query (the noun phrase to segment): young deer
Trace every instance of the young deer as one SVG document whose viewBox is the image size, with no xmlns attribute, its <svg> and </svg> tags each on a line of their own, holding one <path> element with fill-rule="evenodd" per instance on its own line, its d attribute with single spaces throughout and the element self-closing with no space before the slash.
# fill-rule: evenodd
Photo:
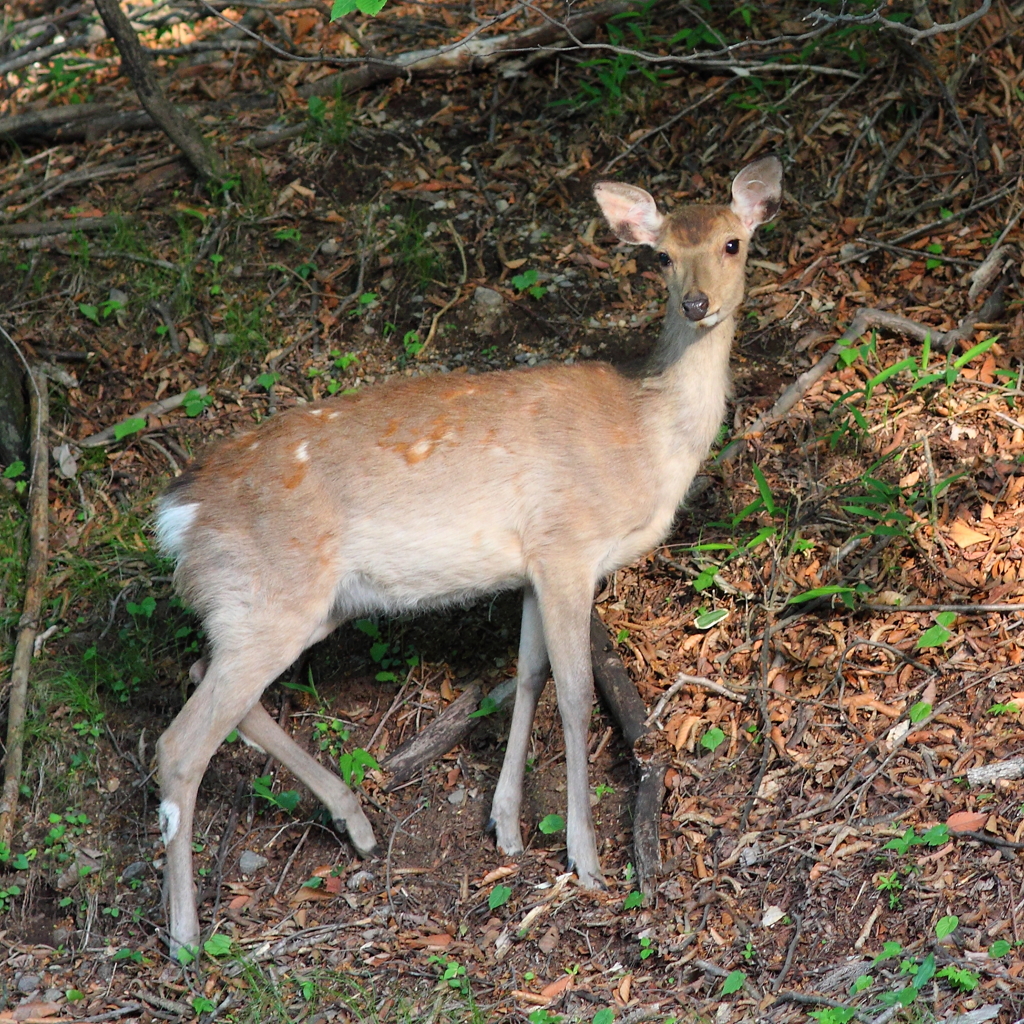
<svg viewBox="0 0 1024 1024">
<path fill-rule="evenodd" d="M 602 578 L 663 540 L 723 417 L 735 313 L 743 298 L 747 246 L 756 227 L 775 215 L 781 201 L 781 164 L 768 156 L 744 168 L 733 181 L 731 206 L 686 206 L 664 217 L 647 191 L 613 182 L 595 185 L 595 198 L 620 240 L 654 247 L 666 277 L 670 297 L 661 338 L 646 374 L 632 380 L 600 361 L 472 376 L 441 375 L 392 381 L 340 399 L 293 408 L 248 434 L 211 447 L 163 494 L 156 515 L 159 541 L 177 559 L 176 587 L 204 621 L 210 645 L 209 664 L 193 666 L 198 687 L 159 741 L 160 821 L 166 848 L 172 951 L 200 940 L 190 856 L 196 791 L 212 754 L 232 728 L 282 762 L 319 797 L 362 857 L 376 850 L 372 828 L 351 791 L 286 735 L 259 703 L 263 690 L 303 652 L 345 620 L 378 612 L 395 613 L 471 600 L 501 589 L 522 588 L 524 595 L 516 696 L 507 749 L 491 809 L 497 844 L 509 856 L 523 851 L 519 822 L 523 774 L 535 708 L 552 668 L 566 745 L 568 858 L 586 888 L 603 886 L 589 799 L 586 739 L 593 694 L 588 622 L 595 587 Z"/>
</svg>

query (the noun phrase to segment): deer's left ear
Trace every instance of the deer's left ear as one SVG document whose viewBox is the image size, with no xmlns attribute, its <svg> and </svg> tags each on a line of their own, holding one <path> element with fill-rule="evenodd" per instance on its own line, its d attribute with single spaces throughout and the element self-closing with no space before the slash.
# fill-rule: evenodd
<svg viewBox="0 0 1024 1024">
<path fill-rule="evenodd" d="M 664 219 L 651 195 L 641 188 L 616 182 L 599 182 L 593 187 L 594 196 L 612 229 L 623 242 L 653 246 L 657 244 Z"/>
<path fill-rule="evenodd" d="M 782 198 L 782 164 L 776 156 L 767 156 L 748 165 L 738 173 L 732 184 L 733 201 L 731 207 L 732 211 L 741 221 L 750 234 L 760 224 L 770 221 L 779 210 Z"/>
</svg>

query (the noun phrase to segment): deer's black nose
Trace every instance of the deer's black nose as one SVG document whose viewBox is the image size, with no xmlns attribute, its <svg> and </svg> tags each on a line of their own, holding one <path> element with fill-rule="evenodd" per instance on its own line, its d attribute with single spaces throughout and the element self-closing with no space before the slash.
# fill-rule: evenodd
<svg viewBox="0 0 1024 1024">
<path fill-rule="evenodd" d="M 695 322 L 699 321 L 707 315 L 709 302 L 708 298 L 703 292 L 695 292 L 687 295 L 682 301 L 683 310 L 688 319 Z"/>
</svg>

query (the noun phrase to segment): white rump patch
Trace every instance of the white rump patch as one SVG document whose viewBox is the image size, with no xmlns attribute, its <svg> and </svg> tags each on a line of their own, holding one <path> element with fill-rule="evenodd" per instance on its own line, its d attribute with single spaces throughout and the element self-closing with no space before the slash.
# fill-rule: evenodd
<svg viewBox="0 0 1024 1024">
<path fill-rule="evenodd" d="M 180 821 L 180 809 L 174 802 L 164 800 L 159 805 L 159 823 L 162 836 L 165 846 L 169 845 L 178 832 Z"/>
<path fill-rule="evenodd" d="M 198 501 L 180 505 L 161 503 L 157 513 L 155 530 L 159 546 L 166 553 L 179 558 L 183 552 L 185 537 L 195 519 L 199 505 Z"/>
<path fill-rule="evenodd" d="M 297 460 L 301 462 L 309 461 L 308 448 L 308 442 L 303 441 L 296 449 L 295 453 Z"/>
</svg>

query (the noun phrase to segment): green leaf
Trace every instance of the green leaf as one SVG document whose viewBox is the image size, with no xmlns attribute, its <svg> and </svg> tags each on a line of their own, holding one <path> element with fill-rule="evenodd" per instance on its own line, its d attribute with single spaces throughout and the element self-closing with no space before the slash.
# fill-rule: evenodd
<svg viewBox="0 0 1024 1024">
<path fill-rule="evenodd" d="M 771 515 L 775 514 L 777 510 L 771 490 L 764 475 L 761 470 L 756 464 L 752 464 L 752 471 L 755 478 L 762 501 L 767 512 Z"/>
<path fill-rule="evenodd" d="M 200 996 L 194 998 L 191 1002 L 192 1007 L 197 1016 L 206 1013 L 211 1013 L 217 1008 L 212 1001 L 205 997 Z"/>
<path fill-rule="evenodd" d="M 502 885 L 496 885 L 491 891 L 488 898 L 488 903 L 489 909 L 494 910 L 502 906 L 507 903 L 512 894 L 512 888 Z"/>
<path fill-rule="evenodd" d="M 1012 948 L 1010 943 L 1005 940 L 998 940 L 989 947 L 988 952 L 989 957 L 996 958 L 1004 956 L 1008 954 Z"/>
<path fill-rule="evenodd" d="M 722 995 L 729 995 L 739 990 L 743 985 L 747 979 L 745 972 L 740 970 L 733 970 L 726 978 L 723 983 L 722 990 Z"/>
<path fill-rule="evenodd" d="M 949 830 L 947 824 L 939 824 L 927 830 L 921 837 L 921 842 L 926 845 L 934 847 L 941 846 L 950 840 Z"/>
<path fill-rule="evenodd" d="M 910 708 L 909 715 L 911 723 L 917 724 L 928 718 L 932 711 L 932 705 L 927 702 L 917 702 Z"/>
<path fill-rule="evenodd" d="M 100 322 L 98 306 L 90 304 L 80 303 L 79 302 L 78 307 L 82 315 L 99 325 Z"/>
<path fill-rule="evenodd" d="M 928 954 L 920 964 L 914 976 L 912 986 L 919 992 L 927 982 L 934 976 L 936 968 L 935 958 L 933 954 Z"/>
<path fill-rule="evenodd" d="M 922 634 L 918 639 L 915 645 L 915 649 L 922 649 L 930 647 L 938 647 L 943 645 L 950 639 L 951 635 L 950 631 L 940 624 L 931 627 Z"/>
<path fill-rule="evenodd" d="M 726 738 L 724 731 L 718 727 L 713 727 L 707 731 L 700 741 L 701 746 L 710 751 L 714 751 Z"/>
<path fill-rule="evenodd" d="M 555 814 L 551 814 L 544 817 L 540 822 L 538 826 L 539 830 L 544 834 L 553 834 L 564 830 L 565 826 L 565 820 L 559 815 Z"/>
<path fill-rule="evenodd" d="M 726 618 L 729 613 L 728 609 L 716 609 L 708 612 L 703 612 L 697 615 L 694 620 L 694 624 L 698 629 L 705 630 L 709 629 Z"/>
<path fill-rule="evenodd" d="M 592 1019 L 592 1024 L 612 1024 L 614 1017 L 614 1011 L 608 1007 L 604 1007 L 596 1013 Z"/>
<path fill-rule="evenodd" d="M 139 432 L 146 428 L 146 419 L 138 417 L 132 417 L 116 425 L 114 429 L 114 436 L 115 440 L 121 440 L 126 437 Z"/>
<path fill-rule="evenodd" d="M 6 479 L 12 479 L 24 473 L 26 468 L 24 462 L 17 460 L 6 467 L 2 475 Z"/>
<path fill-rule="evenodd" d="M 631 910 L 636 908 L 642 906 L 644 897 L 642 892 L 634 890 L 627 895 L 623 903 L 623 910 Z"/>
<path fill-rule="evenodd" d="M 264 372 L 255 379 L 256 384 L 268 391 L 280 378 L 279 374 L 271 372 Z"/>
<path fill-rule="evenodd" d="M 809 1016 L 817 1019 L 820 1024 L 846 1024 L 855 1017 L 857 1012 L 855 1008 L 849 1007 L 834 1007 L 816 1011 L 810 1011 Z"/>
<path fill-rule="evenodd" d="M 819 597 L 848 594 L 852 595 L 856 593 L 853 587 L 831 585 L 816 588 L 798 595 L 789 599 L 789 604 L 797 604 L 812 600 Z"/>
<path fill-rule="evenodd" d="M 959 918 L 955 915 L 948 915 L 941 918 L 936 926 L 936 936 L 940 941 L 951 934 L 955 930 L 959 923 Z"/>
<path fill-rule="evenodd" d="M 491 696 L 485 696 L 481 701 L 476 711 L 469 714 L 468 718 L 481 718 L 493 714 L 499 710 L 499 706 Z"/>
<path fill-rule="evenodd" d="M 851 987 L 851 994 L 854 995 L 858 994 L 868 988 L 873 982 L 873 978 L 869 975 L 860 975 L 853 983 Z"/>
<path fill-rule="evenodd" d="M 902 952 L 903 947 L 899 942 L 893 941 L 888 941 L 883 944 L 882 950 L 872 961 L 876 963 L 882 960 L 899 956 Z"/>
<path fill-rule="evenodd" d="M 529 269 L 511 278 L 512 285 L 520 292 L 524 291 L 537 283 L 539 276 L 537 269 Z"/>
<path fill-rule="evenodd" d="M 203 944 L 203 948 L 207 955 L 214 957 L 226 956 L 231 950 L 233 941 L 229 936 L 222 934 L 215 934 Z"/>
</svg>

